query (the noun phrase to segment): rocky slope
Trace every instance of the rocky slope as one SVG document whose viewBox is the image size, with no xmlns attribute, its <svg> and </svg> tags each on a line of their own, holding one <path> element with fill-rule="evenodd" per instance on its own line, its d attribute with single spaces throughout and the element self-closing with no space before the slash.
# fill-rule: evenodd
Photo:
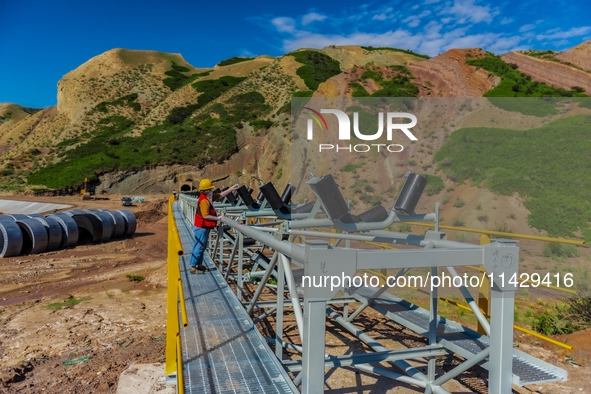
<svg viewBox="0 0 591 394">
<path fill-rule="evenodd" d="M 586 71 L 591 72 L 591 41 L 587 41 L 583 43 L 567 50 L 556 55 L 556 58 L 562 61 L 570 63 L 585 70 Z"/>
<path fill-rule="evenodd" d="M 483 69 L 477 69 L 473 66 L 467 65 L 465 61 L 467 56 L 471 59 L 475 59 L 484 56 L 484 51 L 477 49 L 453 49 L 428 60 L 411 64 L 407 67 L 417 78 L 417 83 L 426 88 L 431 90 L 434 97 L 479 97 L 489 90 L 495 87 L 500 82 L 500 78 L 491 75 Z"/>
<path fill-rule="evenodd" d="M 517 65 L 520 72 L 530 76 L 535 81 L 542 82 L 552 86 L 569 90 L 577 86 L 583 88 L 587 94 L 591 94 L 591 74 L 573 67 L 549 60 L 536 58 L 516 52 L 510 52 L 500 57 L 507 63 Z"/>
</svg>

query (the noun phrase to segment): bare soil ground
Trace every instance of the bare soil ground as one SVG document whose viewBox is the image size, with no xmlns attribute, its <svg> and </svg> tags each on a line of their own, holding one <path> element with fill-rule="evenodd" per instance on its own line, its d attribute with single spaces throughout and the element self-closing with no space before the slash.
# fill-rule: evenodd
<svg viewBox="0 0 591 394">
<path fill-rule="evenodd" d="M 131 364 L 163 362 L 164 357 L 166 278 L 166 196 L 146 197 L 147 202 L 128 207 L 136 216 L 139 225 L 133 237 L 95 245 L 79 246 L 65 250 L 40 254 L 0 259 L 0 393 L 114 393 L 121 373 Z M 33 198 L 42 201 L 71 204 L 78 208 L 122 209 L 118 196 L 109 196 L 109 200 L 82 201 L 76 197 Z M 129 281 L 127 274 L 144 276 L 145 280 L 139 282 Z M 10 199 L 34 199 L 11 195 Z"/>
<path fill-rule="evenodd" d="M 163 363 L 164 357 L 166 280 L 166 196 L 145 196 L 147 202 L 130 207 L 138 221 L 138 229 L 133 237 L 95 245 L 81 246 L 61 251 L 0 259 L 0 393 L 115 393 L 120 374 L 132 364 Z M 515 332 L 515 342 L 520 349 L 567 370 L 569 374 L 569 381 L 514 389 L 517 393 L 587 393 L 588 376 L 591 371 L 591 330 L 556 338 L 575 346 L 575 351 L 565 351 L 520 333 Z M 325 389 L 335 393 L 417 393 L 415 388 L 348 368 L 328 370 Z M 425 345 L 423 338 L 371 311 L 365 311 L 358 320 L 368 328 L 367 333 L 391 349 Z M 365 347 L 343 330 L 328 322 L 327 353 L 344 354 L 361 350 Z M 6 198 L 71 204 L 78 208 L 121 209 L 120 196 L 110 196 L 108 200 L 81 201 L 78 197 L 54 197 L 38 198 L 11 196 Z M 461 375 L 445 387 L 453 393 L 486 393 L 486 371 L 478 369 Z M 537 257 L 540 251 L 530 243 L 523 243 L 525 264 L 532 270 L 537 263 L 550 270 L 554 262 Z M 293 343 L 300 343 L 292 317 L 286 315 L 286 334 Z M 258 324 L 265 335 L 272 336 L 275 322 L 271 319 Z M 441 369 L 448 370 L 457 365 L 458 359 L 444 358 L 437 362 Z M 138 282 L 129 281 L 127 274 L 145 276 L 145 280 Z M 588 250 L 579 259 L 576 265 L 588 264 Z M 287 352 L 285 357 L 298 358 L 297 352 Z"/>
</svg>

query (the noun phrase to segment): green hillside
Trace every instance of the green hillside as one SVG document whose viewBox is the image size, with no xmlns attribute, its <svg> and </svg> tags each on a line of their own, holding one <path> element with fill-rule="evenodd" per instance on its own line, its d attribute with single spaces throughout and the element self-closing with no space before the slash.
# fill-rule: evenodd
<svg viewBox="0 0 591 394">
<path fill-rule="evenodd" d="M 546 231 L 552 236 L 571 236 L 580 229 L 591 242 L 591 164 L 589 153 L 591 149 L 591 116 L 580 115 L 554 121 L 542 127 L 526 131 L 488 128 L 467 128 L 458 130 L 451 134 L 443 146 L 435 155 L 434 160 L 445 173 L 459 182 L 471 179 L 476 185 L 484 186 L 495 192 L 507 195 L 518 193 L 525 198 L 525 205 L 531 212 L 528 221 L 530 226 Z"/>
</svg>

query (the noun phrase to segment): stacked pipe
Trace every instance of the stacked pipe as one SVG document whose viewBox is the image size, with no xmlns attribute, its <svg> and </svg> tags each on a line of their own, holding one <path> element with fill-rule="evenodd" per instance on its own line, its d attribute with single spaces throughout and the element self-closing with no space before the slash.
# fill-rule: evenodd
<svg viewBox="0 0 591 394">
<path fill-rule="evenodd" d="M 22 214 L 14 214 L 0 215 L 0 257 L 7 257 L 20 255 L 41 253 L 86 244 L 107 242 L 112 239 L 132 236 L 136 230 L 137 224 L 135 216 L 130 210 L 96 210 L 72 210 L 45 215 L 35 214 L 28 215 Z"/>
</svg>

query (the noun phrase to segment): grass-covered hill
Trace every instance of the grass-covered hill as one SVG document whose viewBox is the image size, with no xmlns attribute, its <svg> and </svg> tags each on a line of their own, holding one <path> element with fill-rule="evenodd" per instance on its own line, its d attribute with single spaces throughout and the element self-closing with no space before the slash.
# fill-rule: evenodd
<svg viewBox="0 0 591 394">
<path fill-rule="evenodd" d="M 185 61 L 181 55 L 158 52 L 115 49 L 95 57 L 63 77 L 58 84 L 58 107 L 36 112 L 4 106 L 0 120 L 0 146 L 3 154 L 0 158 L 0 189 L 16 191 L 31 188 L 36 190 L 49 189 L 70 190 L 79 186 L 85 177 L 97 183 L 100 175 L 115 171 L 136 171 L 161 165 L 186 164 L 201 167 L 225 161 L 239 150 L 236 136 L 244 127 L 262 137 L 271 128 L 282 128 L 281 134 L 287 133 L 289 122 L 284 111 L 278 114 L 278 110 L 289 107 L 292 96 L 311 96 L 324 81 L 343 72 L 340 62 L 323 51 L 301 50 L 276 58 L 265 56 L 253 58 L 235 57 L 221 61 L 213 68 L 196 68 Z M 402 61 L 425 60 L 411 54 L 389 50 L 370 51 L 356 47 L 330 47 L 330 52 L 346 63 L 355 65 L 359 50 L 366 53 L 365 57 L 375 54 L 381 64 L 398 64 Z"/>
</svg>

